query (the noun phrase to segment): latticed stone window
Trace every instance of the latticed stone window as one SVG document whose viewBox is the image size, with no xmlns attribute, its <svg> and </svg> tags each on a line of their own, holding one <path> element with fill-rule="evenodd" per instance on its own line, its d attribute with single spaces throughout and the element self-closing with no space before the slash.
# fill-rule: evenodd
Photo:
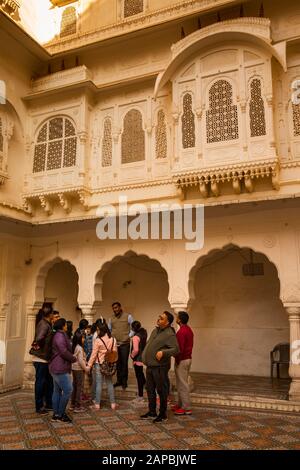
<svg viewBox="0 0 300 470">
<path fill-rule="evenodd" d="M 163 110 L 159 110 L 157 117 L 157 123 L 155 135 L 156 141 L 156 158 L 160 159 L 163 158 L 167 158 L 167 129 L 166 125 L 165 114 Z"/>
<path fill-rule="evenodd" d="M 122 163 L 129 163 L 134 162 L 141 161 L 145 159 L 145 134 L 143 128 L 143 124 L 142 115 L 140 111 L 134 109 L 129 111 L 126 115 L 124 119 L 123 131 L 122 136 L 122 148 L 121 152 L 122 156 Z"/>
<path fill-rule="evenodd" d="M 191 148 L 195 147 L 195 117 L 192 108 L 192 94 L 186 93 L 183 98 L 183 112 L 181 120 L 182 120 L 182 145 L 184 149 Z"/>
<path fill-rule="evenodd" d="M 74 34 L 76 33 L 77 25 L 76 9 L 73 7 L 67 7 L 63 12 L 61 22 L 60 37 L 65 37 L 69 35 Z"/>
<path fill-rule="evenodd" d="M 103 136 L 102 145 L 102 167 L 104 167 L 111 166 L 112 162 L 112 123 L 110 118 L 106 118 L 104 122 Z"/>
<path fill-rule="evenodd" d="M 143 0 L 124 0 L 124 18 L 129 17 L 137 14 L 143 12 L 143 8 L 144 8 L 143 4 Z"/>
<path fill-rule="evenodd" d="M 38 134 L 37 141 L 35 148 L 33 167 L 33 172 L 35 173 L 47 170 L 51 170 L 58 169 L 62 167 L 71 167 L 76 165 L 77 139 L 74 125 L 68 118 L 58 117 L 51 119 L 43 125 Z"/>
<path fill-rule="evenodd" d="M 207 121 L 206 125 L 207 139 L 207 143 L 212 143 L 233 140 L 239 138 L 238 123 L 238 117 L 237 106 L 233 104 L 233 93 L 231 84 L 225 80 L 219 80 L 211 86 L 209 93 L 209 110 L 206 111 L 206 117 Z"/>
<path fill-rule="evenodd" d="M 293 113 L 293 120 L 294 136 L 296 137 L 300 136 L 300 105 L 294 104 L 292 105 Z"/>
<path fill-rule="evenodd" d="M 261 80 L 256 78 L 252 80 L 250 87 L 251 96 L 249 109 L 250 123 L 251 137 L 263 136 L 266 135 L 266 126 L 265 113 L 264 102 L 262 97 Z"/>
</svg>

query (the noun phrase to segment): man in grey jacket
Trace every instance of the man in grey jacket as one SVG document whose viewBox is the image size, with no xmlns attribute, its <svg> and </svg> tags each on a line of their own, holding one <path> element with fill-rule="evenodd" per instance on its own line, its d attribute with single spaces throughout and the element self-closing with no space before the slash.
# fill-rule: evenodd
<svg viewBox="0 0 300 470">
<path fill-rule="evenodd" d="M 153 331 L 147 343 L 142 356 L 143 363 L 147 366 L 146 375 L 146 386 L 148 398 L 149 411 L 140 417 L 144 419 L 154 418 L 153 422 L 158 423 L 167 420 L 167 401 L 169 390 L 169 383 L 168 374 L 171 364 L 171 357 L 177 355 L 179 350 L 175 332 L 171 325 L 174 319 L 173 315 L 169 311 L 165 311 L 158 316 L 157 326 Z M 159 414 L 156 413 L 156 390 L 160 399 L 160 405 Z"/>
</svg>

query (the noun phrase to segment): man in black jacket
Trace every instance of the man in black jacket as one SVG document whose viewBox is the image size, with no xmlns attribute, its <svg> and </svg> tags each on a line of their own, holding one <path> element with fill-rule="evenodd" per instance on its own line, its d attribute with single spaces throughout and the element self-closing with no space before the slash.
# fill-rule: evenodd
<svg viewBox="0 0 300 470">
<path fill-rule="evenodd" d="M 36 327 L 35 337 L 35 341 L 40 348 L 34 353 L 33 363 L 36 372 L 35 387 L 35 400 L 36 412 L 40 414 L 47 414 L 48 410 L 52 410 L 53 380 L 48 369 L 48 363 L 50 350 L 51 346 L 50 341 L 52 337 L 52 333 L 53 309 L 45 309 L 43 318 L 38 323 Z"/>
<path fill-rule="evenodd" d="M 143 363 L 147 366 L 146 375 L 146 385 L 149 407 L 149 411 L 140 417 L 143 419 L 154 418 L 153 422 L 158 423 L 167 420 L 167 401 L 169 390 L 169 383 L 168 374 L 171 363 L 171 357 L 179 353 L 179 349 L 175 332 L 171 325 L 174 318 L 170 312 L 165 311 L 158 317 L 157 326 L 153 331 L 149 339 L 143 352 L 142 359 Z M 156 413 L 156 390 L 160 399 L 160 408 L 158 417 Z"/>
</svg>

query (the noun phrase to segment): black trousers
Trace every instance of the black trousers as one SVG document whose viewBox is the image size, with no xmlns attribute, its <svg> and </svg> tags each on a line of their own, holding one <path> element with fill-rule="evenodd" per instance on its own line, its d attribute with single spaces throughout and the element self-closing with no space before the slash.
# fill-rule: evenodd
<svg viewBox="0 0 300 470">
<path fill-rule="evenodd" d="M 160 406 L 159 415 L 166 416 L 167 408 L 167 402 L 169 391 L 169 381 L 168 377 L 169 367 L 147 367 L 146 374 L 146 386 L 148 398 L 149 411 L 152 413 L 156 413 L 156 392 L 158 393 L 160 400 Z"/>
<path fill-rule="evenodd" d="M 53 381 L 52 377 L 49 372 L 48 363 L 34 362 L 33 363 L 36 372 L 35 383 L 35 401 L 36 411 L 38 411 L 45 406 L 48 408 L 52 408 Z"/>
<path fill-rule="evenodd" d="M 126 343 L 119 346 L 118 347 L 118 352 L 117 373 L 117 382 L 118 384 L 122 384 L 123 387 L 127 387 L 128 375 L 128 361 L 130 349 L 130 343 Z"/>
<path fill-rule="evenodd" d="M 146 381 L 143 370 L 143 366 L 135 365 L 134 364 L 134 368 L 138 386 L 138 395 L 139 397 L 143 397 L 143 391 Z"/>
</svg>

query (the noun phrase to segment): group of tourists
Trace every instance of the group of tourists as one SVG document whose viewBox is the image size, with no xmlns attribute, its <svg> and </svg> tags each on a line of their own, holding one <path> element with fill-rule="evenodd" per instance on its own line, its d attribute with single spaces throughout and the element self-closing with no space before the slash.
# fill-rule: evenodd
<svg viewBox="0 0 300 470">
<path fill-rule="evenodd" d="M 148 401 L 148 411 L 141 415 L 141 419 L 152 419 L 155 424 L 167 420 L 168 397 L 170 396 L 170 386 L 169 373 L 171 366 L 171 358 L 175 357 L 175 372 L 177 395 L 177 403 L 170 407 L 177 416 L 192 414 L 188 379 L 192 362 L 193 330 L 188 326 L 189 314 L 183 311 L 179 312 L 176 317 L 178 327 L 177 334 L 173 326 L 174 316 L 166 310 L 158 316 L 157 325 L 148 339 L 147 332 L 140 322 L 133 319 L 132 315 L 124 312 L 120 303 L 115 301 L 112 305 L 113 314 L 107 322 L 102 316 L 91 326 L 86 319 L 80 320 L 78 327 L 73 334 L 73 324 L 60 317 L 59 312 L 53 310 L 51 304 L 45 303 L 37 315 L 35 336 L 30 352 L 33 356 L 33 363 L 36 372 L 35 383 L 35 405 L 37 414 L 46 415 L 53 410 L 52 420 L 71 424 L 72 420 L 65 410 L 79 414 L 87 410 L 86 405 L 95 410 L 100 410 L 103 385 L 106 384 L 111 409 L 115 410 L 118 406 L 115 399 L 115 387 L 121 387 L 125 391 L 128 385 L 128 367 L 129 355 L 133 363 L 137 385 L 137 397 L 132 403 L 144 405 L 144 389 L 146 389 Z M 146 366 L 146 377 L 143 371 Z M 113 383 L 114 374 L 117 380 Z"/>
</svg>

